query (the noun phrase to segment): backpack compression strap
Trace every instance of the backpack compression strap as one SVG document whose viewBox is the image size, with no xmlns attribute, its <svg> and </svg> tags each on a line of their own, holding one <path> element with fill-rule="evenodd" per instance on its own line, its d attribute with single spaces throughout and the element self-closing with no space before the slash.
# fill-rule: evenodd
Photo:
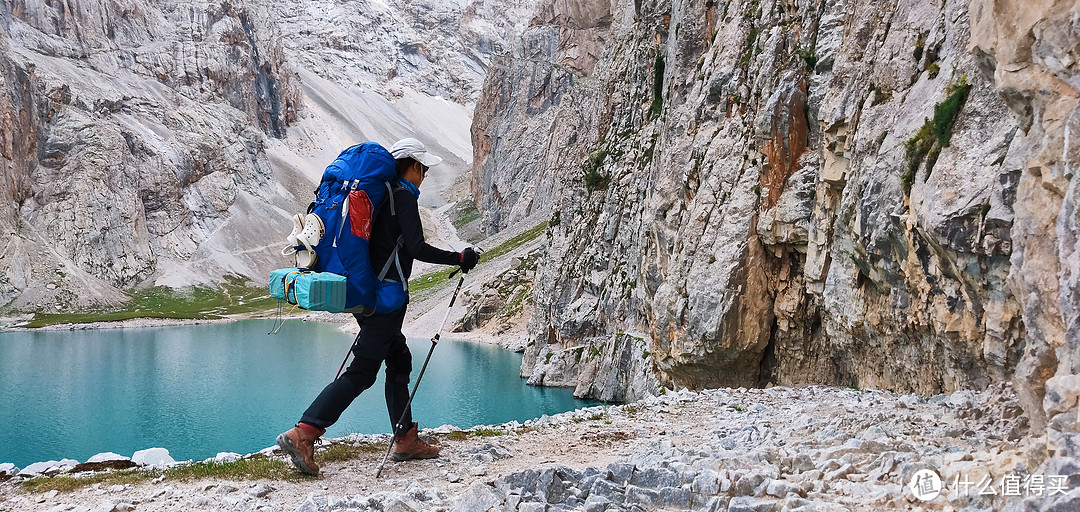
<svg viewBox="0 0 1080 512">
<path fill-rule="evenodd" d="M 395 244 L 394 249 L 379 273 L 378 278 L 381 282 L 384 279 L 390 268 L 392 263 L 396 265 L 397 271 L 403 288 L 405 292 L 408 292 L 408 285 L 403 273 L 398 253 L 404 242 L 403 236 L 399 236 Z"/>
</svg>

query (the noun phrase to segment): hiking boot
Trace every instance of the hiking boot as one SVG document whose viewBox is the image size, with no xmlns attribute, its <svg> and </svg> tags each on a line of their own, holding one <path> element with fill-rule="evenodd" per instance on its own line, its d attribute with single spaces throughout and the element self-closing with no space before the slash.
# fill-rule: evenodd
<svg viewBox="0 0 1080 512">
<path fill-rule="evenodd" d="M 298 423 L 295 427 L 277 437 L 277 445 L 290 456 L 292 462 L 301 472 L 311 475 L 318 475 L 320 468 L 314 460 L 314 444 L 326 430 L 303 423 Z"/>
<path fill-rule="evenodd" d="M 418 422 L 413 422 L 411 428 L 404 435 L 395 435 L 394 441 L 391 452 L 391 458 L 396 461 L 404 461 L 414 459 L 427 459 L 439 457 L 439 448 L 425 441 L 418 436 Z"/>
</svg>

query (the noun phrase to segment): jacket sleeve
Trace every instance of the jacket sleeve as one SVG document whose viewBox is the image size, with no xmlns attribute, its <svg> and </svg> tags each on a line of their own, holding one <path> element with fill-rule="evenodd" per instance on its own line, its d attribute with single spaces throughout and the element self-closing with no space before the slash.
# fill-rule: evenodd
<svg viewBox="0 0 1080 512">
<path fill-rule="evenodd" d="M 405 248 L 414 259 L 430 263 L 449 265 L 458 265 L 461 261 L 460 253 L 443 250 L 432 246 L 425 241 L 416 198 L 406 191 L 395 194 L 397 217 Z"/>
</svg>

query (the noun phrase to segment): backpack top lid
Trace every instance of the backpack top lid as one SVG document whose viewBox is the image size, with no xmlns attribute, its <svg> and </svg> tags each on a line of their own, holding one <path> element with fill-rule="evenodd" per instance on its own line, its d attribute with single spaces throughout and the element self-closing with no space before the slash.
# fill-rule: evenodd
<svg viewBox="0 0 1080 512">
<path fill-rule="evenodd" d="M 345 182 L 359 179 L 365 181 L 390 181 L 396 176 L 396 167 L 394 158 L 383 146 L 374 142 L 366 142 L 349 147 L 342 151 L 338 156 L 326 169 L 321 180 L 328 181 Z"/>
</svg>

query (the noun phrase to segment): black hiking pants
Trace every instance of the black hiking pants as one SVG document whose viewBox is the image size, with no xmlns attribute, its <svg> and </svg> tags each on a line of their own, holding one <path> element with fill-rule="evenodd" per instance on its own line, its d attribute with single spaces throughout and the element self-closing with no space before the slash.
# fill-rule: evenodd
<svg viewBox="0 0 1080 512">
<path fill-rule="evenodd" d="M 393 430 L 395 434 L 403 434 L 411 428 L 412 422 L 411 410 L 405 411 L 409 396 L 408 387 L 412 365 L 412 356 L 401 330 L 407 306 L 403 306 L 396 311 L 386 314 L 374 314 L 370 316 L 354 315 L 360 327 L 360 334 L 352 350 L 354 358 L 343 374 L 333 382 L 326 386 L 303 414 L 300 421 L 320 428 L 327 428 L 336 422 L 344 411 L 356 397 L 375 383 L 380 366 L 386 362 L 385 398 L 392 428 L 405 413 L 402 428 Z"/>
</svg>

